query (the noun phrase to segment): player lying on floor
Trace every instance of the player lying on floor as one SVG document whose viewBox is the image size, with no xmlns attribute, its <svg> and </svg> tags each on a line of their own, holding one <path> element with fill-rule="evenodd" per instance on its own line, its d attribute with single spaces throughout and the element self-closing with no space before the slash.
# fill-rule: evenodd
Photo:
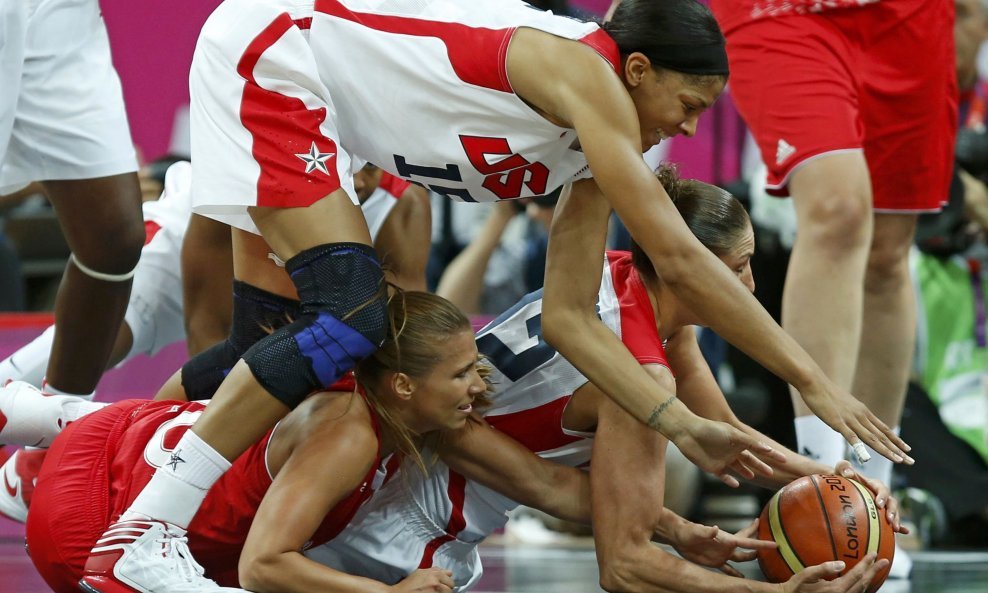
<svg viewBox="0 0 988 593">
<path fill-rule="evenodd" d="M 474 337 L 467 319 L 447 301 L 431 294 L 410 292 L 395 295 L 389 304 L 392 332 L 384 347 L 358 367 L 361 387 L 337 384 L 334 391 L 316 393 L 236 462 L 209 495 L 184 537 L 208 576 L 225 585 L 241 584 L 255 591 L 362 591 L 384 589 L 383 585 L 331 569 L 304 558 L 300 552 L 333 538 L 382 484 L 387 482 L 402 458 L 413 465 L 421 465 L 420 444 L 438 439 L 437 431 L 455 432 L 467 424 L 474 405 L 485 405 L 487 385 L 481 377 Z M 27 534 L 32 561 L 55 592 L 75 591 L 89 550 L 94 546 L 111 556 L 118 549 L 112 537 L 97 541 L 106 526 L 124 509 L 157 466 L 184 461 L 174 445 L 204 409 L 204 403 L 130 400 L 108 405 L 66 396 L 45 396 L 24 382 L 0 393 L 0 443 L 52 445 L 40 474 L 28 517 Z M 469 442 L 486 450 L 486 460 L 466 475 L 499 485 L 504 494 L 569 520 L 589 521 L 589 483 L 584 473 L 541 460 L 512 440 L 492 430 Z M 394 591 L 448 590 L 453 584 L 448 571 L 425 567 L 394 583 Z M 189 573 L 201 574 L 203 569 L 190 560 L 159 576 L 163 586 L 180 586 Z M 749 540 L 727 537 L 718 548 L 729 556 Z M 703 527 L 670 516 L 684 538 Z"/>
<path fill-rule="evenodd" d="M 542 293 L 531 294 L 478 333 L 478 349 L 494 367 L 492 405 L 482 411 L 486 420 L 451 434 L 439 447 L 443 461 L 428 476 L 413 471 L 385 486 L 361 512 L 361 520 L 351 524 L 335 540 L 306 552 L 314 559 L 353 574 L 371 575 L 385 582 L 396 582 L 419 566 L 439 565 L 450 569 L 459 591 L 475 585 L 483 570 L 475 546 L 507 520 L 506 513 L 519 503 L 496 491 L 497 482 L 469 480 L 466 473 L 490 454 L 473 439 L 483 440 L 489 432 L 503 432 L 544 458 L 575 467 L 590 466 L 594 535 L 603 589 L 614 592 L 738 590 L 740 573 L 726 563 L 733 556 L 716 543 L 729 535 L 714 528 L 704 533 L 691 529 L 692 538 L 673 536 L 676 548 L 687 562 L 651 545 L 655 525 L 663 525 L 663 533 L 676 533 L 677 521 L 662 511 L 667 440 L 631 417 L 543 340 L 541 322 L 544 311 Z M 602 285 L 595 295 L 597 312 L 659 385 L 676 393 L 693 412 L 728 423 L 765 441 L 785 455 L 763 459 L 774 471 L 773 477 L 758 482 L 777 488 L 802 475 L 835 472 L 865 481 L 899 532 L 898 505 L 885 485 L 856 474 L 846 461 L 831 469 L 788 450 L 737 420 L 699 352 L 693 325 L 704 321 L 664 286 L 641 251 L 633 252 L 609 252 L 605 258 Z M 751 291 L 755 287 L 749 262 L 755 248 L 752 228 L 743 207 L 727 191 L 691 180 L 677 180 L 671 169 L 663 169 L 658 176 L 691 230 Z M 745 591 L 858 591 L 889 564 L 871 557 L 833 582 L 821 581 L 844 570 L 835 562 L 811 567 L 780 586 L 747 582 Z M 594 258 L 596 232 L 564 228 L 551 253 L 551 265 L 583 265 Z M 754 552 L 733 553 L 734 560 L 753 559 Z M 727 576 L 701 569 L 698 564 L 721 569 Z M 571 295 L 580 295 L 584 286 L 572 286 Z M 738 536 L 751 536 L 754 524 Z M 562 207 L 581 207 L 564 199 Z"/>
</svg>

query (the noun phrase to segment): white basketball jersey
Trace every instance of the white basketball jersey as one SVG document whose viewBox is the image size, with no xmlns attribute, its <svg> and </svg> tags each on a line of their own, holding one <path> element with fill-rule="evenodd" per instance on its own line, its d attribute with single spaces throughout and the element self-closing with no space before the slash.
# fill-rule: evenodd
<svg viewBox="0 0 988 593">
<path fill-rule="evenodd" d="M 452 570 L 458 590 L 465 590 L 479 579 L 482 569 L 474 546 L 506 522 L 508 513 L 517 503 L 452 471 L 442 463 L 436 463 L 428 477 L 413 467 L 407 467 L 370 501 L 345 531 L 309 556 L 334 567 L 394 583 L 419 567 L 439 566 Z M 493 405 L 484 412 L 488 422 L 545 459 L 581 468 L 590 462 L 593 435 L 566 430 L 562 425 L 562 414 L 573 393 L 588 380 L 543 340 L 541 324 L 542 293 L 533 292 L 478 333 L 478 348 L 493 366 Z M 603 280 L 597 304 L 598 315 L 642 364 L 667 364 L 650 299 L 626 252 L 608 252 L 605 257 Z"/>
<path fill-rule="evenodd" d="M 615 65 L 619 59 L 616 45 L 597 25 L 541 12 L 517 0 L 316 0 L 309 35 L 321 79 L 333 98 L 341 146 L 351 154 L 452 198 L 468 201 L 486 201 L 543 195 L 578 177 L 590 176 L 584 155 L 576 146 L 576 131 L 551 124 L 513 93 L 506 71 L 506 55 L 513 32 L 521 26 L 588 43 Z"/>
</svg>

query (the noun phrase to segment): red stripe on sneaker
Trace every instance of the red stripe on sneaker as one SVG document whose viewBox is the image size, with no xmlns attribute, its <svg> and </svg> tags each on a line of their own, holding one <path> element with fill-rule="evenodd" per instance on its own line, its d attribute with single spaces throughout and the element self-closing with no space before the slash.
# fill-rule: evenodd
<svg viewBox="0 0 988 593">
<path fill-rule="evenodd" d="M 17 490 L 16 485 L 13 485 L 9 482 L 6 471 L 4 471 L 3 476 L 4 486 L 7 493 L 12 497 L 17 497 Z"/>
</svg>

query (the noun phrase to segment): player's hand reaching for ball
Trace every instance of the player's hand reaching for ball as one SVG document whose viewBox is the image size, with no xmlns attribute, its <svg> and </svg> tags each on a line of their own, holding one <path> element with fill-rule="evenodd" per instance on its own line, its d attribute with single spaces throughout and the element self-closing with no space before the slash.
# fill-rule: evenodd
<svg viewBox="0 0 988 593">
<path fill-rule="evenodd" d="M 394 593 L 450 593 L 455 585 L 453 580 L 451 571 L 436 567 L 424 569 L 418 569 L 391 588 Z"/>
<path fill-rule="evenodd" d="M 812 386 L 800 388 L 800 394 L 803 400 L 814 413 L 829 426 L 844 436 L 853 449 L 860 462 L 867 462 L 870 457 L 863 445 L 867 445 L 880 454 L 896 463 L 913 464 L 913 459 L 906 454 L 911 448 L 860 401 L 821 374 L 820 380 L 814 382 Z"/>
<path fill-rule="evenodd" d="M 781 462 L 785 462 L 785 456 L 765 443 L 729 424 L 723 422 L 710 420 L 696 416 L 685 430 L 677 435 L 674 442 L 683 454 L 692 462 L 703 470 L 716 476 L 729 486 L 737 488 L 740 484 L 735 475 L 747 479 L 753 479 L 757 476 L 770 477 L 773 473 L 772 468 L 754 454 L 774 458 Z"/>
<path fill-rule="evenodd" d="M 707 526 L 687 521 L 678 526 L 674 535 L 669 540 L 669 544 L 685 559 L 700 565 L 717 569 L 726 574 L 744 579 L 744 575 L 727 562 L 747 562 L 755 559 L 758 549 L 776 548 L 775 542 L 757 539 L 758 519 L 755 519 L 750 525 L 734 534 L 723 531 L 716 526 Z"/>
<path fill-rule="evenodd" d="M 864 557 L 856 566 L 845 574 L 833 580 L 825 580 L 839 574 L 846 567 L 842 561 L 828 562 L 819 565 L 808 567 L 790 578 L 787 582 L 780 584 L 782 593 L 865 593 L 878 573 L 885 569 L 889 563 L 888 559 L 877 560 L 877 554 L 871 553 Z"/>
<path fill-rule="evenodd" d="M 849 461 L 842 460 L 834 467 L 834 473 L 843 477 L 852 479 L 866 486 L 874 496 L 877 507 L 885 512 L 886 516 L 894 531 L 905 534 L 909 534 L 909 529 L 901 523 L 901 518 L 899 512 L 899 502 L 891 493 L 889 487 L 879 480 L 866 477 L 855 470 Z"/>
</svg>

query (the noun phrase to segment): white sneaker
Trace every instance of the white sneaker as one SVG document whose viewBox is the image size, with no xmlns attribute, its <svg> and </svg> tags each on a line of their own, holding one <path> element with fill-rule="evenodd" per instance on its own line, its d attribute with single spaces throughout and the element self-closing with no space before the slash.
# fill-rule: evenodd
<svg viewBox="0 0 988 593">
<path fill-rule="evenodd" d="M 92 593 L 247 593 L 240 589 L 221 587 L 213 581 L 204 577 L 204 569 L 193 559 L 183 530 L 173 525 L 153 520 L 130 520 L 111 524 L 90 553 L 79 587 L 83 592 Z"/>
<path fill-rule="evenodd" d="M 896 541 L 893 559 L 889 574 L 889 578 L 894 579 L 909 579 L 913 564 L 912 560 L 905 550 L 902 549 Z"/>
<path fill-rule="evenodd" d="M 40 469 L 47 451 L 43 449 L 22 449 L 14 452 L 0 469 L 0 479 L 3 483 L 0 489 L 0 514 L 18 522 L 25 523 Z"/>
</svg>

